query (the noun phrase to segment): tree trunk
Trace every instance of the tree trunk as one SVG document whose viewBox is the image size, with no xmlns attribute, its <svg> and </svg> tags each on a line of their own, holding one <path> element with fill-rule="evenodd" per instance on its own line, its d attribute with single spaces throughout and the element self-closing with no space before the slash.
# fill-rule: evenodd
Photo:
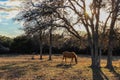
<svg viewBox="0 0 120 80">
<path fill-rule="evenodd" d="M 40 49 L 40 60 L 42 60 L 42 32 L 40 32 L 40 43 L 39 41 Z"/>
<path fill-rule="evenodd" d="M 112 69 L 113 68 L 112 61 L 112 54 L 113 46 L 112 48 L 113 44 L 112 46 L 113 36 L 113 29 L 111 29 L 110 32 L 109 37 L 108 50 L 107 65 L 106 66 L 107 68 Z"/>
<path fill-rule="evenodd" d="M 92 35 L 89 34 L 89 30 L 88 33 L 88 42 L 90 47 L 91 57 L 91 67 L 94 67 L 95 65 L 95 60 L 94 51 L 94 47 L 93 42 L 90 36 Z"/>
<path fill-rule="evenodd" d="M 95 48 L 95 54 L 94 52 L 95 56 L 95 67 L 99 67 L 99 66 L 98 63 L 99 65 L 98 59 L 99 55 L 98 57 L 98 45 L 96 43 Z"/>
<path fill-rule="evenodd" d="M 114 28 L 116 19 L 115 14 L 111 15 L 113 16 L 110 27 L 109 37 L 108 48 L 108 55 L 106 68 L 107 66 L 110 70 L 111 69 L 113 68 L 112 61 L 112 54 L 113 46 L 113 42 L 114 36 L 113 38 L 114 32 Z"/>
<path fill-rule="evenodd" d="M 91 40 L 90 34 L 88 34 L 88 41 L 90 46 L 91 56 L 91 67 L 97 67 L 97 55 L 96 54 L 98 49 L 97 49 L 95 41 L 96 41 L 94 32 L 92 32 L 93 34 L 92 33 L 93 38 Z"/>
<path fill-rule="evenodd" d="M 40 43 L 40 60 L 42 60 L 42 43 Z"/>
<path fill-rule="evenodd" d="M 94 50 L 93 54 L 93 58 L 92 56 L 93 60 L 92 58 L 93 62 L 92 66 L 95 67 L 99 68 L 100 66 L 100 56 L 98 54 L 99 50 L 97 46 L 95 46 L 93 52 Z"/>
<path fill-rule="evenodd" d="M 95 65 L 95 60 L 94 49 L 95 48 L 91 47 L 91 67 L 94 67 Z"/>
<path fill-rule="evenodd" d="M 100 66 L 101 61 L 102 49 L 100 48 L 98 48 L 98 53 L 97 64 L 98 69 Z"/>
<path fill-rule="evenodd" d="M 93 32 L 93 42 L 92 47 L 93 45 L 93 49 L 92 53 L 93 51 L 92 55 L 92 59 L 93 57 L 92 62 L 92 67 L 96 67 L 99 68 L 100 66 L 100 59 L 99 61 L 100 57 L 99 59 L 99 53 L 98 40 L 98 36 L 97 32 Z"/>
<path fill-rule="evenodd" d="M 108 54 L 107 63 L 107 68 L 112 69 L 113 68 L 112 61 L 112 47 L 110 46 L 108 50 Z"/>
<path fill-rule="evenodd" d="M 50 41 L 49 54 L 49 60 L 52 60 L 52 28 L 51 26 L 50 33 Z"/>
<path fill-rule="evenodd" d="M 91 57 L 91 67 L 96 67 L 96 61 L 95 58 L 96 60 L 95 53 L 95 46 L 94 42 L 90 39 L 88 39 L 89 45 L 90 45 Z M 89 38 L 90 38 L 90 37 L 89 36 Z"/>
</svg>

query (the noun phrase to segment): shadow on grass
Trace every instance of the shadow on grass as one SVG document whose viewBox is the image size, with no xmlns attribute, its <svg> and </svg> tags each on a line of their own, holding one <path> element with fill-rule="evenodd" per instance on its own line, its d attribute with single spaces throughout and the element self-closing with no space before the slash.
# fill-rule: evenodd
<svg viewBox="0 0 120 80">
<path fill-rule="evenodd" d="M 93 75 L 93 80 L 109 80 L 107 76 L 104 74 L 100 68 L 92 67 L 91 67 Z"/>
<path fill-rule="evenodd" d="M 12 66 L 17 65 L 14 63 L 10 63 L 12 64 L 7 64 L 3 66 L 0 66 L 0 70 L 8 70 L 12 68 Z"/>
<path fill-rule="evenodd" d="M 110 70 L 111 73 L 113 73 L 116 79 L 116 80 L 120 80 L 120 73 L 117 73 L 115 69 L 116 67 L 109 68 L 105 67 Z M 119 68 L 120 68 L 120 67 L 119 66 Z"/>
<path fill-rule="evenodd" d="M 23 77 L 21 76 L 25 75 L 26 71 L 26 69 L 25 71 L 26 65 L 25 67 L 13 66 L 16 64 L 11 64 L 9 65 L 2 66 L 0 67 L 0 71 L 3 71 L 1 72 L 0 73 L 0 79 L 9 80 L 14 80 L 12 79 Z"/>
<path fill-rule="evenodd" d="M 72 68 L 72 66 L 76 65 L 74 64 L 67 64 L 59 63 L 61 64 L 57 64 L 56 67 L 61 68 L 67 69 L 68 68 Z"/>
</svg>

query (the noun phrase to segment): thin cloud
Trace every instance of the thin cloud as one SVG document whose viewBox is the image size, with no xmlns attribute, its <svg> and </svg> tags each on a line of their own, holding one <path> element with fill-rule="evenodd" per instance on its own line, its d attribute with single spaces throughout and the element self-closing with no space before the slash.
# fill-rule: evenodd
<svg viewBox="0 0 120 80">
<path fill-rule="evenodd" d="M 18 13 L 18 11 L 11 11 L 6 17 L 6 19 L 10 19 L 15 18 L 15 17 Z"/>
<path fill-rule="evenodd" d="M 0 10 L 5 10 L 5 8 L 1 7 L 0 6 Z"/>
<path fill-rule="evenodd" d="M 12 7 L 16 6 L 20 6 L 21 2 L 21 0 L 9 0 L 7 1 L 3 1 L 5 2 L 0 1 L 0 5 L 2 5 L 8 7 L 12 6 Z"/>
<path fill-rule="evenodd" d="M 2 19 L 0 19 L 0 24 L 2 21 Z"/>
<path fill-rule="evenodd" d="M 6 21 L 5 23 L 0 23 L 4 25 L 9 25 Z"/>
<path fill-rule="evenodd" d="M 6 8 L 2 7 L 0 7 L 0 12 L 6 12 L 8 10 Z"/>
<path fill-rule="evenodd" d="M 4 36 L 7 36 L 13 38 L 19 35 L 21 35 L 25 32 L 15 31 L 15 33 L 13 33 L 13 34 L 8 32 L 2 31 L 0 31 L 0 34 Z"/>
<path fill-rule="evenodd" d="M 7 12 L 16 11 L 20 9 L 18 8 L 14 8 L 16 7 L 12 8 L 6 8 L 0 7 L 0 12 Z"/>
<path fill-rule="evenodd" d="M 23 0 L 10 0 L 6 1 L 3 1 L 5 2 L 0 1 L 0 13 L 3 13 L 5 14 L 3 15 L 0 14 L 0 16 L 4 16 L 1 18 L 5 19 L 3 18 L 7 19 L 11 19 L 14 18 L 19 11 L 21 2 Z M 6 15 L 6 13 L 7 13 L 7 14 Z"/>
</svg>

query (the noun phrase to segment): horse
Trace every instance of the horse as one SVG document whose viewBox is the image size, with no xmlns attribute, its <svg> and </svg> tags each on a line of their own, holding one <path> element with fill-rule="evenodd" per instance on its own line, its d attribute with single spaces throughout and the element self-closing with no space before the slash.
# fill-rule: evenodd
<svg viewBox="0 0 120 80">
<path fill-rule="evenodd" d="M 73 58 L 75 58 L 76 65 L 77 63 L 77 56 L 75 52 L 71 52 L 65 51 L 63 53 L 63 61 L 65 58 L 65 62 L 66 62 L 66 58 L 71 58 L 71 62 L 73 62 Z"/>
</svg>

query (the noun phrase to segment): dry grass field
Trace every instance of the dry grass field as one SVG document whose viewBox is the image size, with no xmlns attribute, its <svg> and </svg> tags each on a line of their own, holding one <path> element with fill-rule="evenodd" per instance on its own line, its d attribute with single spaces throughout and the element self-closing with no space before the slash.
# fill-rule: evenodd
<svg viewBox="0 0 120 80">
<path fill-rule="evenodd" d="M 67 63 L 66 64 L 62 62 L 62 55 L 53 55 L 52 57 L 52 61 L 48 61 L 48 55 L 44 55 L 43 58 L 43 60 L 39 60 L 39 55 L 36 55 L 34 60 L 31 59 L 32 56 L 30 55 L 17 55 L 13 56 L 0 56 L 0 80 L 120 80 L 120 57 L 114 57 L 113 66 L 114 64 L 114 70 L 110 71 L 109 69 L 105 68 L 106 61 L 106 57 L 102 58 L 101 68 L 99 69 L 89 67 L 91 62 L 90 60 L 90 56 L 86 56 L 80 55 L 78 57 L 78 64 L 72 63 L 71 65 L 69 64 L 70 60 L 71 59 L 67 59 Z"/>
</svg>

